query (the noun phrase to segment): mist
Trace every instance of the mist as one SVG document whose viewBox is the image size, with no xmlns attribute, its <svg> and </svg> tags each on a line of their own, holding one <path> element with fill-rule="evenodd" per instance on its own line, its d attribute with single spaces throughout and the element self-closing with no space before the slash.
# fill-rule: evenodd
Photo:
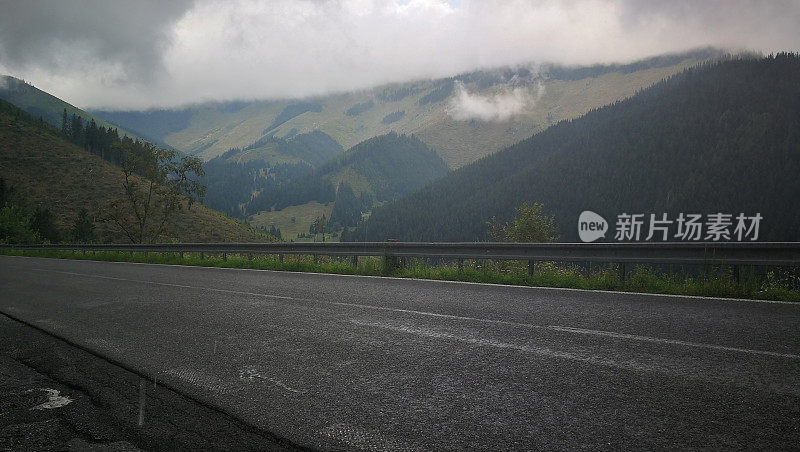
<svg viewBox="0 0 800 452">
<path fill-rule="evenodd" d="M 455 82 L 455 93 L 450 102 L 448 114 L 457 120 L 466 120 L 477 119 L 485 122 L 496 121 L 505 121 L 513 116 L 533 107 L 545 92 L 545 86 L 540 83 L 534 87 L 514 86 L 502 86 L 493 88 L 495 92 L 490 94 L 470 93 L 462 82 Z"/>
<path fill-rule="evenodd" d="M 80 0 L 55 2 L 33 0 L 22 2 L 4 2 L 0 8 L 0 72 L 28 80 L 36 86 L 81 107 L 136 109 L 173 106 L 206 101 L 296 98 L 365 89 L 387 83 L 450 76 L 478 69 L 534 63 L 586 64 L 624 62 L 656 55 L 707 46 L 764 52 L 800 50 L 800 3 L 791 1 L 758 2 L 754 0 L 711 1 L 569 0 L 546 2 L 519 0 L 270 0 L 147 2 Z M 521 106 L 519 95 L 511 91 L 486 100 L 462 92 L 461 111 L 479 118 L 503 117 Z"/>
</svg>

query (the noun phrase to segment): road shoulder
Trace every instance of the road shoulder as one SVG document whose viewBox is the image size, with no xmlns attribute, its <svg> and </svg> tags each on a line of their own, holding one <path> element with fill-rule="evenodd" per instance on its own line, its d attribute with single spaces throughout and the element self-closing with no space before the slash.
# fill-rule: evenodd
<svg viewBox="0 0 800 452">
<path fill-rule="evenodd" d="M 187 398 L 152 381 L 145 381 L 137 375 L 47 334 L 4 316 L 0 316 L 0 450 L 100 450 L 104 451 L 175 450 L 287 450 L 287 446 L 276 443 L 274 439 L 222 413 Z"/>
</svg>

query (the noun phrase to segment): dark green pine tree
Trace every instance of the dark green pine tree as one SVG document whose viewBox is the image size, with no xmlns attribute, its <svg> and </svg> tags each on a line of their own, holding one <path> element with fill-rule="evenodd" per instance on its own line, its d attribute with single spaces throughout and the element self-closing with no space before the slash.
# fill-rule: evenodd
<svg viewBox="0 0 800 452">
<path fill-rule="evenodd" d="M 70 124 L 66 108 L 64 108 L 62 114 L 62 123 L 61 130 L 64 135 L 65 136 L 69 136 L 69 126 Z"/>
<path fill-rule="evenodd" d="M 61 234 L 59 229 L 55 224 L 52 213 L 47 207 L 37 206 L 37 207 L 33 214 L 31 225 L 32 229 L 38 233 L 42 240 L 52 243 L 58 243 L 61 239 Z"/>
<path fill-rule="evenodd" d="M 8 191 L 7 189 L 5 180 L 1 177 L 0 178 L 0 208 L 4 207 L 7 203 L 9 200 Z"/>
<path fill-rule="evenodd" d="M 336 199 L 331 213 L 330 222 L 346 227 L 356 225 L 361 217 L 361 200 L 355 194 L 350 186 L 345 183 L 341 183 L 337 192 Z"/>
<path fill-rule="evenodd" d="M 95 241 L 96 237 L 93 220 L 86 209 L 84 208 L 80 210 L 80 211 L 73 225 L 71 232 L 72 239 L 77 243 L 90 243 Z"/>
</svg>

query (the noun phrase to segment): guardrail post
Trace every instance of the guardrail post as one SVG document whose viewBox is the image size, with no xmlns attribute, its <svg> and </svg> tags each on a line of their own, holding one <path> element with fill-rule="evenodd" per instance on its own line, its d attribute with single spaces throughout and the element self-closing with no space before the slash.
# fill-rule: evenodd
<svg viewBox="0 0 800 452">
<path fill-rule="evenodd" d="M 458 261 L 458 272 L 461 273 L 463 272 L 464 260 L 463 258 L 459 258 Z"/>
<path fill-rule="evenodd" d="M 620 269 L 620 281 L 623 282 L 625 281 L 626 277 L 626 264 L 623 262 L 622 262 L 618 265 L 620 266 L 619 271 Z"/>
<path fill-rule="evenodd" d="M 397 242 L 397 239 L 386 239 L 386 245 L 384 245 L 384 270 L 387 274 L 391 272 L 398 268 L 399 264 L 399 258 L 391 253 L 387 243 L 393 243 Z"/>
<path fill-rule="evenodd" d="M 184 256 L 183 251 L 180 251 L 179 253 L 179 257 L 182 262 Z"/>
<path fill-rule="evenodd" d="M 740 267 L 738 264 L 734 264 L 732 267 L 733 272 L 733 276 L 736 287 L 740 286 L 740 279 L 741 281 L 740 274 Z"/>
<path fill-rule="evenodd" d="M 314 260 L 314 263 L 317 264 L 318 262 L 318 254 L 315 253 L 313 256 Z"/>
<path fill-rule="evenodd" d="M 279 260 L 279 262 L 282 263 L 284 262 L 284 255 L 281 253 L 278 254 Z"/>
<path fill-rule="evenodd" d="M 528 276 L 532 276 L 534 274 L 535 266 L 535 261 L 533 260 L 528 260 Z"/>
<path fill-rule="evenodd" d="M 358 257 L 357 255 L 353 255 L 352 257 L 351 255 L 351 264 L 353 267 L 357 267 L 358 265 Z"/>
<path fill-rule="evenodd" d="M 200 255 L 201 260 L 205 259 L 204 258 L 204 251 L 203 253 L 201 250 Z"/>
<path fill-rule="evenodd" d="M 223 261 L 227 261 L 227 253 L 223 252 L 222 255 Z"/>
</svg>

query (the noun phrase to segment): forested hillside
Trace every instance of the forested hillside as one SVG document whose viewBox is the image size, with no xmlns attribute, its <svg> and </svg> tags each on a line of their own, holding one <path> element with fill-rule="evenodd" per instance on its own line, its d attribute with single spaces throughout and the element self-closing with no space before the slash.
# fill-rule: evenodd
<svg viewBox="0 0 800 452">
<path fill-rule="evenodd" d="M 67 141 L 78 128 L 72 126 L 67 134 L 0 99 L 0 176 L 3 194 L 0 210 L 5 208 L 0 227 L 19 225 L 31 219 L 43 218 L 59 232 L 40 236 L 39 239 L 69 241 L 76 240 L 70 231 L 78 224 L 93 229 L 91 240 L 102 242 L 128 242 L 128 236 L 108 221 L 103 221 L 113 200 L 124 199 L 123 181 L 124 177 L 122 169 L 109 161 L 114 159 L 102 155 L 104 146 L 92 147 L 92 152 L 84 149 L 85 139 L 80 147 Z M 269 237 L 196 203 L 190 209 L 185 206 L 175 214 L 159 241 L 269 241 Z M 82 129 L 84 136 L 87 129 L 85 125 Z M 132 179 L 141 180 L 133 174 Z"/>
<path fill-rule="evenodd" d="M 146 111 L 92 111 L 96 115 L 140 133 L 144 137 L 193 155 L 209 160 L 233 148 L 243 148 L 264 138 L 277 137 L 284 139 L 314 131 L 324 132 L 346 149 L 370 138 L 391 132 L 413 134 L 439 154 L 451 168 L 457 168 L 543 130 L 562 119 L 575 118 L 589 111 L 632 95 L 636 92 L 686 68 L 707 60 L 721 57 L 725 53 L 717 49 L 700 49 L 684 53 L 659 56 L 626 64 L 597 65 L 586 67 L 567 67 L 543 64 L 487 69 L 435 80 L 419 80 L 380 86 L 371 89 L 301 100 L 210 102 L 171 109 L 157 109 Z"/>
<path fill-rule="evenodd" d="M 593 210 L 612 222 L 622 213 L 667 213 L 672 217 L 680 213 L 760 213 L 763 217 L 760 240 L 800 241 L 800 211 L 793 207 L 800 198 L 800 61 L 797 54 L 780 54 L 761 59 L 745 58 L 707 64 L 686 71 L 624 100 L 591 112 L 578 119 L 561 122 L 543 132 L 459 170 L 417 192 L 376 209 L 368 221 L 358 228 L 355 239 L 380 240 L 384 239 L 465 241 L 486 240 L 486 222 L 493 216 L 507 220 L 522 202 L 543 202 L 547 214 L 553 214 L 563 241 L 577 241 L 577 217 L 582 210 Z"/>
<path fill-rule="evenodd" d="M 118 127 L 111 124 L 54 96 L 31 85 L 22 80 L 8 76 L 0 75 L 0 99 L 4 100 L 25 111 L 35 118 L 39 118 L 51 125 L 58 128 L 62 127 L 63 114 L 65 110 L 69 118 L 76 117 L 87 123 L 94 122 L 96 126 L 108 129 L 117 129 Z M 124 127 L 119 127 L 119 135 L 135 138 L 140 137 Z"/>
<path fill-rule="evenodd" d="M 416 137 L 391 133 L 383 136 L 373 138 L 355 146 L 336 158 L 315 170 L 286 184 L 263 189 L 247 204 L 247 213 L 253 215 L 263 211 L 278 210 L 311 202 L 324 203 L 335 202 L 331 220 L 342 226 L 354 226 L 361 217 L 361 213 L 368 211 L 377 203 L 389 201 L 423 186 L 447 173 L 448 169 L 443 160 Z"/>
<path fill-rule="evenodd" d="M 262 192 L 272 192 L 292 181 L 310 173 L 316 167 L 330 160 L 343 152 L 342 147 L 330 137 L 322 132 L 314 131 L 309 133 L 296 135 L 288 139 L 267 136 L 243 148 L 234 148 L 221 155 L 206 162 L 204 166 L 207 189 L 204 204 L 234 217 L 245 218 L 246 214 L 245 208 L 255 194 Z"/>
</svg>

